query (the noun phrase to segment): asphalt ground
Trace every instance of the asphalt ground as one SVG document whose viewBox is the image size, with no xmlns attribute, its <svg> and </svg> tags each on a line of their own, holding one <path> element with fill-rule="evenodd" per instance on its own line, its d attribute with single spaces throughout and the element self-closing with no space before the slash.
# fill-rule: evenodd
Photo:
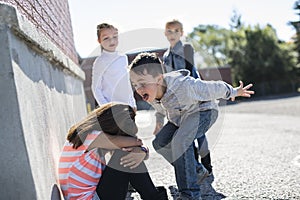
<svg viewBox="0 0 300 200">
<path fill-rule="evenodd" d="M 291 96 L 286 96 L 272 97 L 261 99 L 239 100 L 220 107 L 220 115 L 216 123 L 207 134 L 211 154 L 213 169 L 213 175 L 205 179 L 201 186 L 202 199 L 281 199 L 300 199 L 300 95 L 295 94 Z M 150 149 L 150 157 L 146 162 L 151 177 L 156 186 L 165 186 L 168 190 L 169 199 L 176 199 L 176 185 L 173 167 L 168 163 L 158 154 L 154 150 L 151 143 L 154 137 L 152 133 L 155 124 L 154 111 L 142 111 L 138 111 L 136 121 L 139 127 L 139 136 Z M 137 193 L 131 193 L 131 199 L 141 199 Z"/>
</svg>

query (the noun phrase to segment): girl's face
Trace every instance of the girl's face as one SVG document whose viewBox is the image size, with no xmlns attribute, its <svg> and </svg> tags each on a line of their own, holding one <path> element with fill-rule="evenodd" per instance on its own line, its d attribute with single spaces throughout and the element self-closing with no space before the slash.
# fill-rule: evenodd
<svg viewBox="0 0 300 200">
<path fill-rule="evenodd" d="M 118 45 L 118 31 L 112 28 L 106 28 L 102 30 L 101 31 L 100 38 L 98 38 L 98 41 L 104 50 L 111 52 L 115 52 Z"/>
<path fill-rule="evenodd" d="M 171 46 L 172 47 L 174 47 L 176 43 L 181 39 L 179 38 L 183 35 L 183 31 L 182 33 L 180 26 L 175 24 L 176 25 L 170 25 L 166 28 L 165 33 L 165 35 Z"/>
<path fill-rule="evenodd" d="M 156 76 L 158 77 L 154 77 L 151 75 L 146 73 L 141 75 L 134 73 L 136 72 L 131 71 L 130 74 L 131 81 L 133 86 L 138 94 L 142 97 L 143 100 L 150 103 L 152 102 L 156 99 L 161 99 L 163 95 L 162 89 L 163 77 L 162 75 Z"/>
</svg>

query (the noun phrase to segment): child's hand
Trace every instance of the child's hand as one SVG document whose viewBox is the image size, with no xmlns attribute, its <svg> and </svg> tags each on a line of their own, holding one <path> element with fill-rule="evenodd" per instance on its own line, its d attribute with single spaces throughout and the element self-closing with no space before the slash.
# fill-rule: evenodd
<svg viewBox="0 0 300 200">
<path fill-rule="evenodd" d="M 247 97 L 251 97 L 252 94 L 254 94 L 254 91 L 250 90 L 247 90 L 253 86 L 253 84 L 248 84 L 247 86 L 243 87 L 243 83 L 244 82 L 240 81 L 239 80 L 240 86 L 236 88 L 237 90 L 237 96 Z M 231 100 L 234 101 L 235 99 L 235 97 L 232 97 Z"/>
<path fill-rule="evenodd" d="M 144 160 L 147 155 L 147 153 L 141 150 L 141 147 L 132 147 L 128 148 L 124 148 L 121 150 L 131 152 L 125 156 L 121 158 L 120 163 L 122 165 L 125 167 L 129 167 L 131 169 L 135 168 L 140 165 L 140 163 Z"/>
</svg>

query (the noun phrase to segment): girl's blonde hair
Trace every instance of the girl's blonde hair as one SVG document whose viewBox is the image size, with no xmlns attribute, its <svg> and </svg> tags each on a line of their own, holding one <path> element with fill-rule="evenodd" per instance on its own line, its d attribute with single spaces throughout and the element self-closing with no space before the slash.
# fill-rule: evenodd
<svg viewBox="0 0 300 200">
<path fill-rule="evenodd" d="M 179 21 L 175 19 L 173 19 L 173 20 L 166 23 L 165 27 L 166 29 L 170 26 L 177 25 L 180 27 L 180 31 L 183 32 L 183 24 Z"/>
</svg>

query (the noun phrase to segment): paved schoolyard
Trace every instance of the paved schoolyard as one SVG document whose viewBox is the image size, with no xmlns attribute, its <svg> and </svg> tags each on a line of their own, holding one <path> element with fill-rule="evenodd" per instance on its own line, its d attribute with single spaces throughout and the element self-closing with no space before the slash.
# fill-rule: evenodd
<svg viewBox="0 0 300 200">
<path fill-rule="evenodd" d="M 205 199 L 300 199 L 300 95 L 288 97 L 272 98 L 259 100 L 243 101 L 221 107 L 219 119 L 207 135 L 212 155 L 213 171 L 213 176 L 207 178 L 201 186 L 202 198 Z M 153 117 L 153 111 L 138 111 L 137 118 L 137 122 L 139 126 L 139 135 L 150 149 L 150 159 L 146 161 L 151 177 L 156 185 L 163 185 L 167 188 L 176 185 L 173 168 L 159 155 L 153 149 L 151 143 L 153 139 L 152 132 L 154 128 L 155 121 Z M 170 199 L 174 199 L 169 189 L 168 191 Z M 138 195 L 134 193 L 132 197 L 139 199 Z"/>
</svg>

